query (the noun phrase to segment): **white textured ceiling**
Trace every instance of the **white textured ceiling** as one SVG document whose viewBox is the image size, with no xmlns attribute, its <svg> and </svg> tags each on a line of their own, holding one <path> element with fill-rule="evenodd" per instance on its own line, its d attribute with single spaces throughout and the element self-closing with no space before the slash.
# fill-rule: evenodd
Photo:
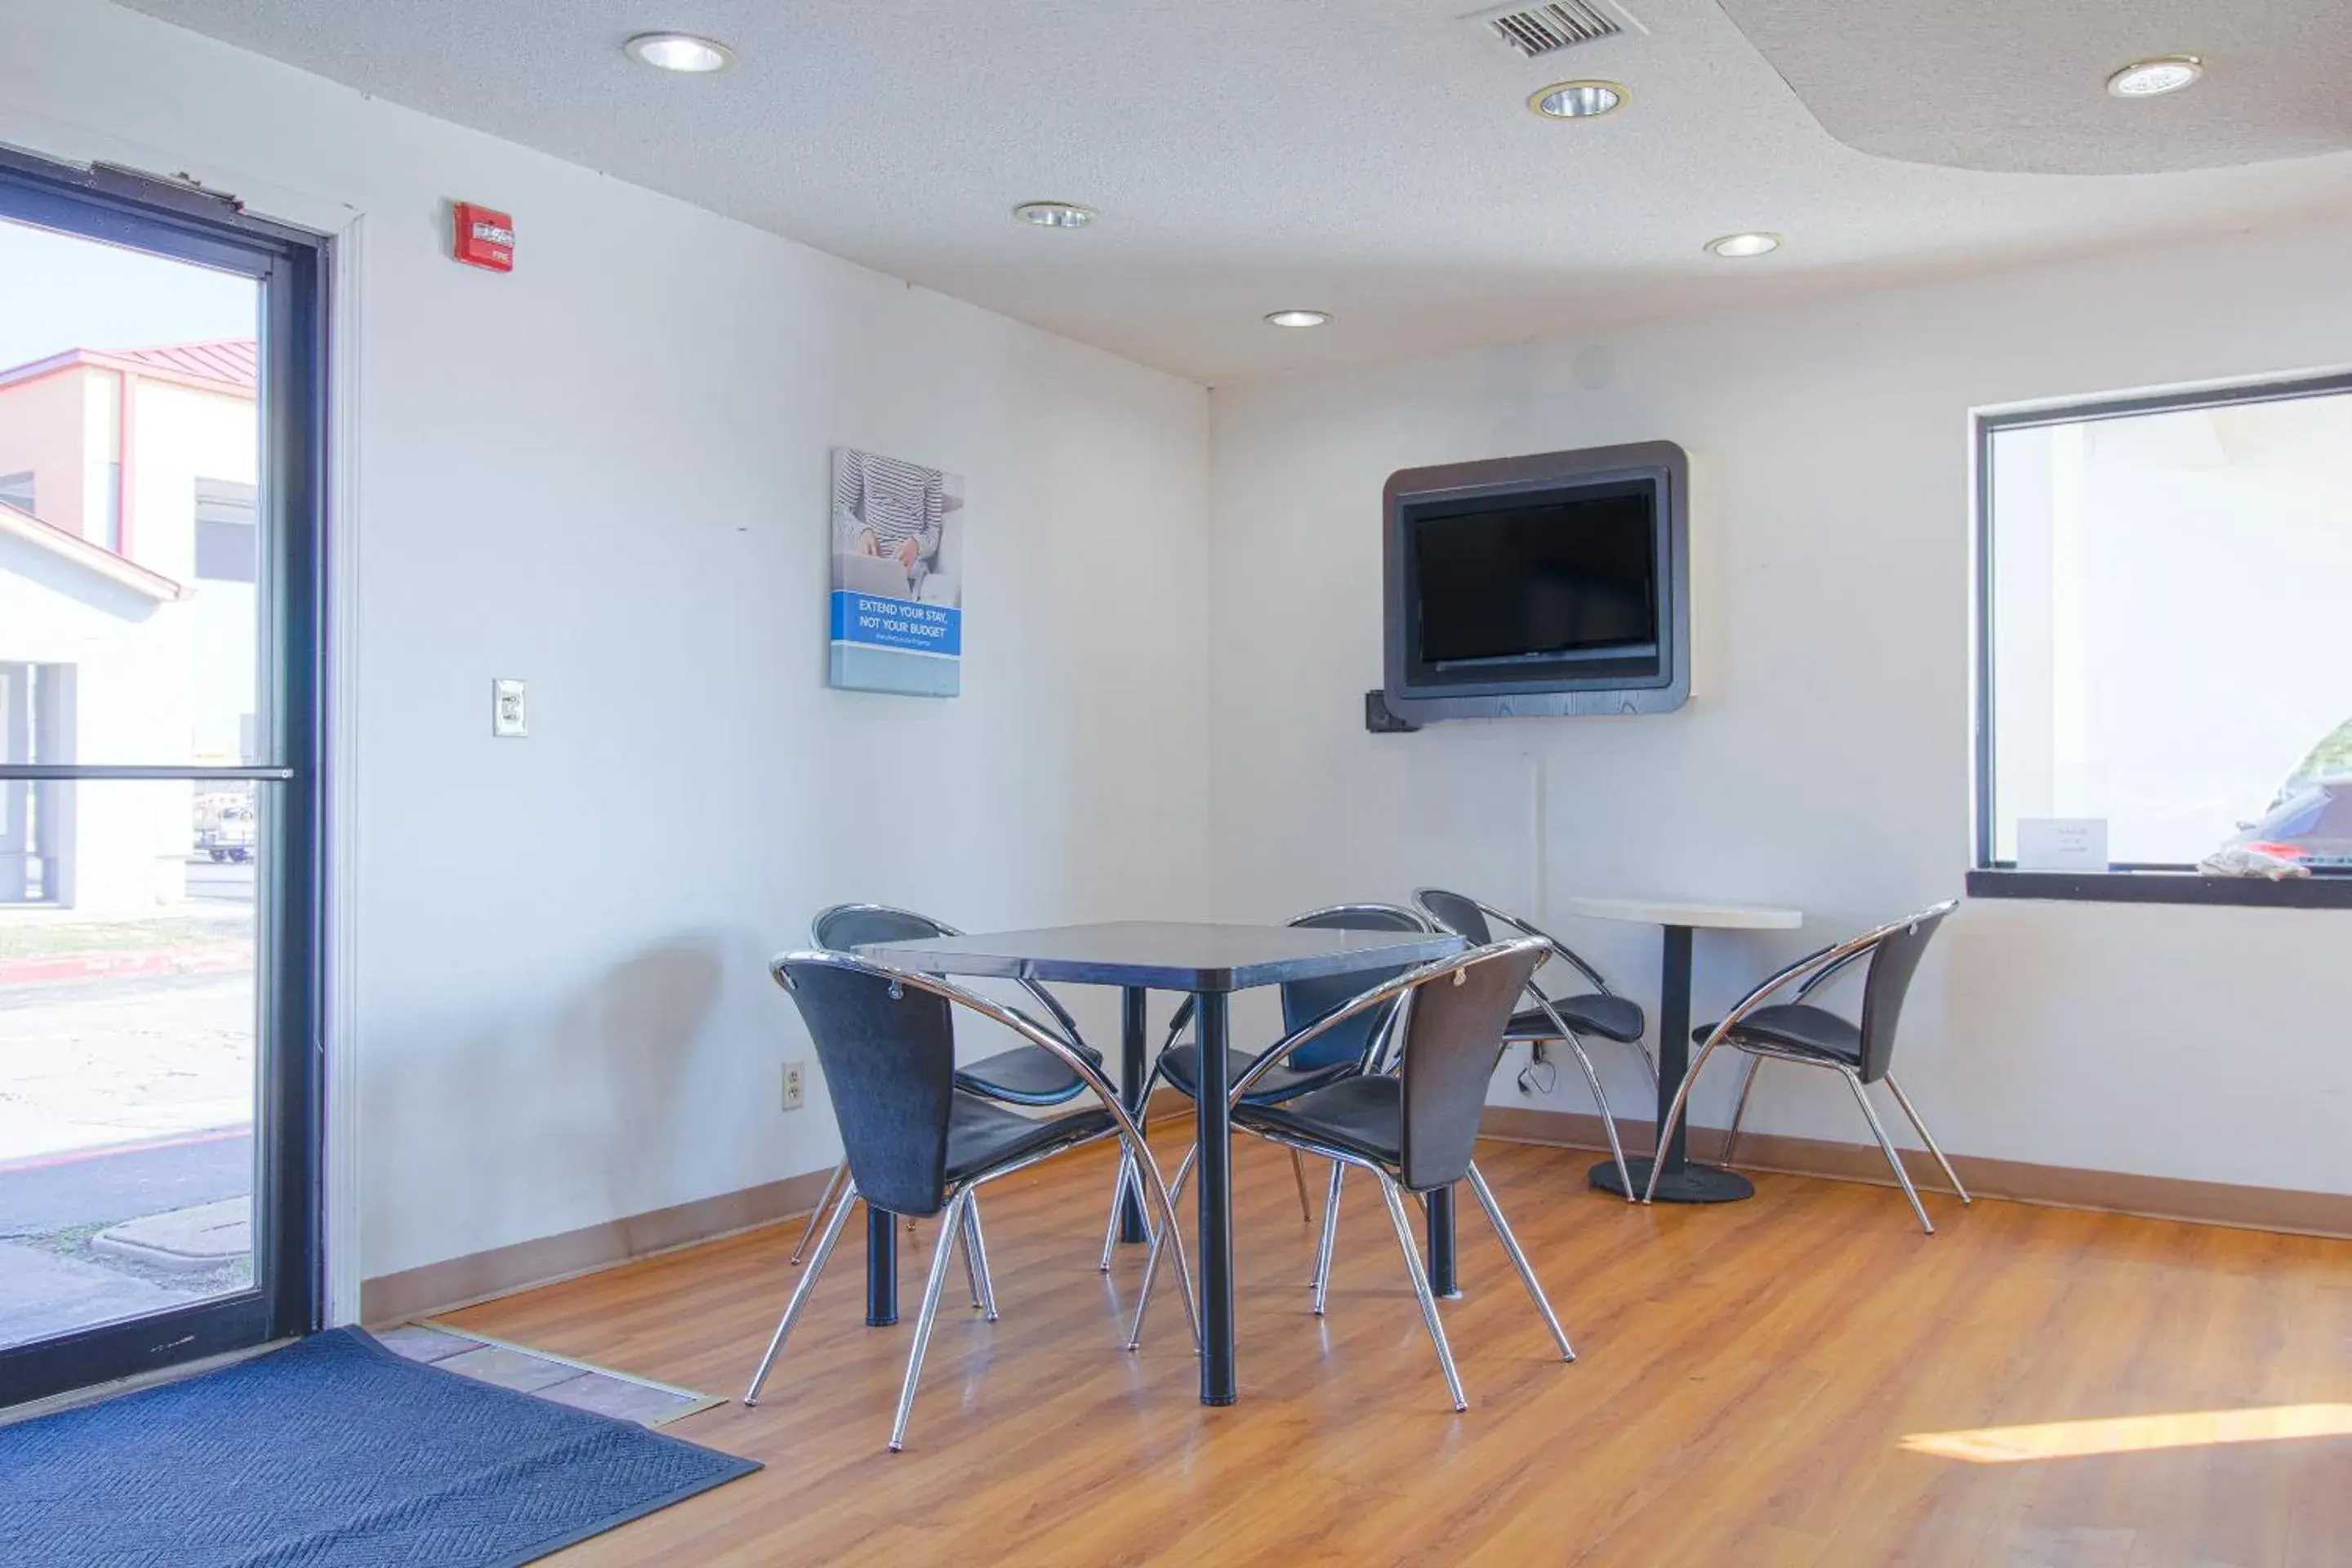
<svg viewBox="0 0 2352 1568">
<path fill-rule="evenodd" d="M 2117 0 L 2105 5 L 2029 0 L 1970 0 L 1965 5 L 1854 4 L 1853 0 L 1721 0 L 1724 8 L 1832 134 L 1865 153 L 1970 169 L 2067 174 L 2140 174 L 2237 165 L 2352 151 L 2352 5 L 2346 0 L 2264 0 L 2221 5 L 2211 0 Z M 2207 73 L 2191 89 L 2122 103 L 2105 91 L 2105 78 L 2125 62 L 2167 53 L 2197 55 Z"/>
<path fill-rule="evenodd" d="M 1067 335 L 1209 383 L 1554 333 L 1606 333 L 1612 322 L 1927 271 L 1956 269 L 2352 211 L 2352 153 L 2173 173 L 2094 176 L 1977 172 L 1874 157 L 1833 139 L 1713 0 L 1626 0 L 1645 29 L 1527 62 L 1441 0 L 373 0 L 363 4 L 289 4 L 285 0 L 134 0 L 137 8 L 410 106 L 548 151 Z M 621 40 L 652 27 L 701 31 L 733 44 L 743 63 L 714 79 L 665 78 L 625 59 Z M 1626 109 L 1594 122 L 1546 123 L 1523 107 L 1536 86 L 1581 75 L 1615 78 L 1633 89 Z M 1009 207 L 1041 196 L 1082 201 L 1105 215 L 1093 229 L 1064 234 L 1013 224 Z M 2209 5 L 2196 38 L 2150 37 L 2134 51 L 2227 54 L 2232 8 Z M 1748 227 L 1785 232 L 1781 254 L 1734 263 L 1701 252 L 1708 237 Z M 1332 310 L 1331 327 L 1288 332 L 1260 324 L 1265 311 L 1297 304 Z M 2023 11 L 2131 13 L 2150 0 L 2046 0 Z M 1859 61 L 1890 95 L 1916 67 L 1880 49 Z M 1917 18 L 1944 6 L 1856 0 L 1817 16 L 1881 7 Z M 2100 94 L 2099 106 L 2164 136 L 2163 121 Z M 2000 47 L 2032 56 L 2007 14 Z"/>
</svg>

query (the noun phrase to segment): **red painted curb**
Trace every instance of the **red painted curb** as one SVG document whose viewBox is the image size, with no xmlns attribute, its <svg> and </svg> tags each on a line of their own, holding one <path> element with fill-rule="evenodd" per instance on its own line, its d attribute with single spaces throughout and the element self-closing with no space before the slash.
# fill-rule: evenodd
<svg viewBox="0 0 2352 1568">
<path fill-rule="evenodd" d="M 0 985 L 17 986 L 64 983 L 124 975 L 183 973 L 212 973 L 251 968 L 254 956 L 253 946 L 245 942 L 215 942 L 166 949 L 107 951 L 0 960 Z"/>
<path fill-rule="evenodd" d="M 250 1122 L 226 1128 L 163 1135 L 84 1148 L 65 1150 L 0 1163 L 0 1176 L 120 1155 L 208 1143 L 251 1135 Z"/>
</svg>

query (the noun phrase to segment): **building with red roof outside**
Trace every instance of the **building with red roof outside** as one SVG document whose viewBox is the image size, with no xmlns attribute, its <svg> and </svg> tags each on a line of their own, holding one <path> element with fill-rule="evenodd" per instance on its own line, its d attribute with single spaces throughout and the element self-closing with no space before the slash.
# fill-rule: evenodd
<svg viewBox="0 0 2352 1568">
<path fill-rule="evenodd" d="M 0 371 L 0 761 L 234 765 L 252 758 L 257 692 L 257 342 L 247 338 L 113 350 L 76 348 Z M 0 782 L 0 902 L 104 910 L 149 907 L 179 900 L 200 831 L 219 846 L 218 822 L 203 827 L 178 785 L 135 784 L 55 784 Z M 215 799 L 207 815 L 236 814 Z"/>
</svg>

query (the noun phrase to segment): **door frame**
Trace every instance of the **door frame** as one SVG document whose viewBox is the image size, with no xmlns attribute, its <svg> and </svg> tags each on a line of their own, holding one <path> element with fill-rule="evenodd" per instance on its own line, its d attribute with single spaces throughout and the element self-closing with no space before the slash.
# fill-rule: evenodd
<svg viewBox="0 0 2352 1568">
<path fill-rule="evenodd" d="M 0 1352 L 0 1407 L 311 1332 L 321 1326 L 327 1304 L 323 1145 L 328 886 L 328 569 L 329 289 L 337 271 L 334 237 L 251 216 L 233 197 L 108 166 L 64 164 L 0 147 L 0 214 L 73 235 L 240 273 L 260 280 L 262 511 L 270 637 L 263 668 L 266 765 L 215 769 L 184 765 L 0 764 L 0 776 L 48 780 L 256 781 L 281 797 L 266 819 L 257 909 L 257 1023 L 266 1070 L 257 1084 L 256 1284 L 249 1289 Z"/>
</svg>

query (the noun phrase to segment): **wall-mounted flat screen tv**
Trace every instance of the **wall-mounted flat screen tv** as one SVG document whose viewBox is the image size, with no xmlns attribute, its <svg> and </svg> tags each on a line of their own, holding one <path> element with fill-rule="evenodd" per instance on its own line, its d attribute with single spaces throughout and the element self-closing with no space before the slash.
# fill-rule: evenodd
<svg viewBox="0 0 2352 1568">
<path fill-rule="evenodd" d="M 1388 482 L 1387 700 L 1391 710 L 1409 720 L 1534 713 L 1654 711 L 1679 706 L 1687 695 L 1685 458 L 1672 443 L 1648 444 L 1401 471 Z"/>
</svg>

